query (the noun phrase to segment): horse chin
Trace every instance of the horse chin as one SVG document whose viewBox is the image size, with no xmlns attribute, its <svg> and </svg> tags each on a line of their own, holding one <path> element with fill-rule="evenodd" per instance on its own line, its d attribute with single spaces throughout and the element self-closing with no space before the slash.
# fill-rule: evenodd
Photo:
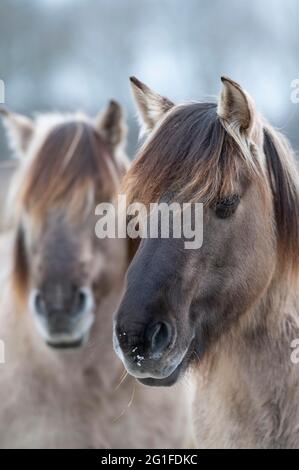
<svg viewBox="0 0 299 470">
<path fill-rule="evenodd" d="M 84 321 L 79 324 L 76 329 L 72 331 L 58 332 L 49 332 L 49 328 L 46 322 L 34 317 L 36 326 L 39 334 L 41 338 L 46 344 L 48 346 L 55 349 L 77 349 L 82 347 L 88 342 L 94 321 L 94 314 L 90 313 L 84 317 Z"/>
<path fill-rule="evenodd" d="M 50 347 L 56 349 L 77 349 L 81 347 L 87 342 L 84 337 L 83 337 L 70 342 L 56 342 L 46 341 L 46 344 Z"/>
<path fill-rule="evenodd" d="M 137 380 L 142 384 L 147 386 L 164 387 L 169 387 L 175 384 L 178 380 L 182 373 L 182 363 L 177 366 L 177 367 L 168 377 L 159 379 L 155 378 L 147 377 L 149 378 L 138 378 Z"/>
<path fill-rule="evenodd" d="M 145 378 L 138 378 L 138 381 L 144 385 L 148 386 L 163 387 L 168 387 L 172 386 L 177 383 L 180 378 L 181 378 L 188 368 L 191 362 L 194 351 L 195 351 L 194 346 L 194 341 L 192 341 L 187 352 L 182 360 L 178 365 L 174 371 L 167 377 L 161 378 L 162 379 L 149 377 Z"/>
<path fill-rule="evenodd" d="M 54 349 L 66 350 L 67 349 L 77 349 L 81 348 L 88 342 L 89 338 L 89 332 L 85 332 L 81 337 L 79 337 L 72 339 L 63 339 L 65 338 L 57 339 L 53 339 L 49 338 L 46 340 L 46 344 L 50 347 Z"/>
</svg>

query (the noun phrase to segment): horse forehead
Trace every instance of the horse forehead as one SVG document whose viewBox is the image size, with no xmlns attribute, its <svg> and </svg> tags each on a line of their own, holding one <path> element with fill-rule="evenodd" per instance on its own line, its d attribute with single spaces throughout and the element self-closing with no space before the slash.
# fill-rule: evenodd
<svg viewBox="0 0 299 470">
<path fill-rule="evenodd" d="M 45 255 L 52 249 L 58 250 L 56 252 L 61 252 L 65 251 L 67 253 L 78 245 L 79 235 L 80 233 L 75 224 L 68 220 L 66 216 L 62 216 L 61 209 L 57 214 L 54 210 L 49 213 L 46 212 L 43 216 L 37 217 L 36 214 L 32 214 L 29 212 L 23 215 L 22 223 L 24 231 L 26 235 L 27 242 L 30 244 L 38 244 Z"/>
</svg>

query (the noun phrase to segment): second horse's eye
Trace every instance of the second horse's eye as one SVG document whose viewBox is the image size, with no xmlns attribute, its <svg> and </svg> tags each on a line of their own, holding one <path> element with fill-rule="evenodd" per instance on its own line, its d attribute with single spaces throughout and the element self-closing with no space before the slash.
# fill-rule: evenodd
<svg viewBox="0 0 299 470">
<path fill-rule="evenodd" d="M 230 217 L 235 211 L 240 201 L 240 196 L 236 194 L 234 194 L 234 195 L 220 199 L 215 205 L 215 213 L 218 218 L 224 219 Z"/>
</svg>

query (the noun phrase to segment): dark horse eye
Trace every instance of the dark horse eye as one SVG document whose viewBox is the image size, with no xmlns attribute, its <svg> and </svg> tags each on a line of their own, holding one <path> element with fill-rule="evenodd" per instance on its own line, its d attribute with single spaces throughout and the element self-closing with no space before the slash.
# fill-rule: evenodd
<svg viewBox="0 0 299 470">
<path fill-rule="evenodd" d="M 223 219 L 230 217 L 235 211 L 240 201 L 240 196 L 236 194 L 234 194 L 234 195 L 220 199 L 215 205 L 215 212 L 217 217 Z"/>
</svg>

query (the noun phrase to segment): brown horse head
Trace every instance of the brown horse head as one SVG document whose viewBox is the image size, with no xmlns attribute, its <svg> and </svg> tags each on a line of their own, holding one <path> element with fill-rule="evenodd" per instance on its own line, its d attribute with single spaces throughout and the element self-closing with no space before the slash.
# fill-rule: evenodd
<svg viewBox="0 0 299 470">
<path fill-rule="evenodd" d="M 298 176 L 292 151 L 284 138 L 260 117 L 251 98 L 238 84 L 223 76 L 223 89 L 218 103 L 192 103 L 176 105 L 151 90 L 136 79 L 132 79 L 133 90 L 143 124 L 149 135 L 125 179 L 125 191 L 130 202 L 138 201 L 146 204 L 163 200 L 186 202 L 200 202 L 204 203 L 203 228 L 203 246 L 199 249 L 185 250 L 184 238 L 143 238 L 127 274 L 127 287 L 115 321 L 115 348 L 130 373 L 149 385 L 172 385 L 193 360 L 203 359 L 216 348 L 219 339 L 229 341 L 230 335 L 245 317 L 249 320 L 254 308 L 277 276 L 289 276 L 291 280 L 297 273 L 299 257 L 299 235 Z"/>
<path fill-rule="evenodd" d="M 34 120 L 9 112 L 5 112 L 5 121 L 11 144 L 22 160 L 12 187 L 13 197 L 11 205 L 16 212 L 16 235 L 13 274 L 13 285 L 24 310 L 24 302 L 28 302 L 38 329 L 44 340 L 53 347 L 73 347 L 81 345 L 87 338 L 95 318 L 95 313 L 101 291 L 107 289 L 107 266 L 116 255 L 121 270 L 120 245 L 108 246 L 105 240 L 98 240 L 95 235 L 95 206 L 102 201 L 113 201 L 125 170 L 125 161 L 120 152 L 124 143 L 125 131 L 121 107 L 115 102 L 111 102 L 105 111 L 94 120 L 80 114 L 68 115 L 41 115 Z"/>
</svg>

